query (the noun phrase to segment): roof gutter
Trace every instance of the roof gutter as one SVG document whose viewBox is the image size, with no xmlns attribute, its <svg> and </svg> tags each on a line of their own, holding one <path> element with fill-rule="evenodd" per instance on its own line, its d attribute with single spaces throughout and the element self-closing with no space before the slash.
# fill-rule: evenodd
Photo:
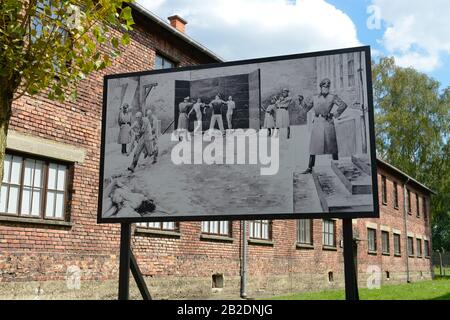
<svg viewBox="0 0 450 320">
<path fill-rule="evenodd" d="M 160 26 L 174 35 L 180 38 L 194 47 L 217 62 L 224 62 L 224 59 L 202 45 L 196 41 L 192 39 L 185 34 L 177 30 L 171 26 L 169 24 L 153 13 L 146 9 L 141 5 L 135 2 L 127 4 L 133 9 L 139 12 L 156 23 Z"/>
<path fill-rule="evenodd" d="M 429 188 L 412 177 L 407 174 L 396 167 L 381 159 L 377 157 L 377 161 L 389 168 L 404 176 L 408 182 L 410 181 L 433 194 L 436 195 L 437 193 L 433 190 Z"/>
</svg>

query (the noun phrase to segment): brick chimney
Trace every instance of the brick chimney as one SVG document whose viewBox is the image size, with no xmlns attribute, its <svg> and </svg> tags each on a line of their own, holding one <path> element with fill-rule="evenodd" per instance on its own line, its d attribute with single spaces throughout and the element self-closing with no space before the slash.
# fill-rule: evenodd
<svg viewBox="0 0 450 320">
<path fill-rule="evenodd" d="M 187 21 L 183 19 L 178 15 L 173 15 L 167 18 L 170 21 L 170 25 L 179 31 L 184 33 L 185 31 L 185 27 L 187 23 Z"/>
</svg>

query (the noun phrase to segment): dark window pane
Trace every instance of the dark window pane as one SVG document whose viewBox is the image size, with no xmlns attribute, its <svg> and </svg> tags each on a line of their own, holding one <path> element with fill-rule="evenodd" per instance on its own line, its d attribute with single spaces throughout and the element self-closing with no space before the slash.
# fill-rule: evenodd
<svg viewBox="0 0 450 320">
<path fill-rule="evenodd" d="M 155 69 L 162 69 L 173 68 L 175 67 L 175 63 L 172 61 L 158 54 L 156 54 L 155 59 Z"/>
<path fill-rule="evenodd" d="M 387 177 L 383 176 L 381 178 L 382 199 L 382 203 L 385 204 L 387 203 L 387 191 L 386 182 L 386 178 Z"/>
<path fill-rule="evenodd" d="M 396 182 L 394 182 L 393 185 L 393 195 L 394 207 L 397 208 L 398 208 L 398 186 Z"/>
</svg>

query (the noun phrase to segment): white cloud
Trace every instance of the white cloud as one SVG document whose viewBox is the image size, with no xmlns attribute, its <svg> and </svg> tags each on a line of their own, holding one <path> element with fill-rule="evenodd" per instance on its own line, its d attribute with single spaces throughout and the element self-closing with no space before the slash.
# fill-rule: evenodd
<svg viewBox="0 0 450 320">
<path fill-rule="evenodd" d="M 296 2 L 283 0 L 173 0 L 169 1 L 159 0 L 138 0 L 139 3 L 161 17 L 166 17 L 176 13 L 188 21 L 187 30 L 188 34 L 219 55 L 228 60 L 251 58 L 347 47 L 361 45 L 357 38 L 356 27 L 350 18 L 343 12 L 323 0 L 297 0 Z"/>
<path fill-rule="evenodd" d="M 415 0 L 372 0 L 373 4 L 379 7 L 381 12 L 381 17 L 387 26 L 381 42 L 386 49 L 389 55 L 393 55 L 396 59 L 397 64 L 408 67 L 411 66 L 425 72 L 433 71 L 441 65 L 441 55 L 450 53 L 450 38 L 447 31 L 450 30 L 450 20 L 446 13 L 450 13 L 450 1 L 446 0 L 435 0 L 431 1 Z"/>
</svg>

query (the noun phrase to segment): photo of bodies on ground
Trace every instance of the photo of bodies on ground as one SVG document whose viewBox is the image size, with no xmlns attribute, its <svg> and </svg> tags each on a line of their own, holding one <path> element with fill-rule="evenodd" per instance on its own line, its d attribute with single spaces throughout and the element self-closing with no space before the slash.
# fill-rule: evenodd
<svg viewBox="0 0 450 320">
<path fill-rule="evenodd" d="M 103 182 L 100 219 L 129 218 L 151 221 L 155 218 L 198 217 L 261 215 L 302 214 L 326 214 L 336 217 L 341 213 L 374 212 L 370 133 L 369 113 L 373 111 L 369 102 L 366 63 L 366 50 L 344 53 L 184 70 L 172 69 L 168 72 L 118 76 L 107 78 L 104 127 Z"/>
</svg>

